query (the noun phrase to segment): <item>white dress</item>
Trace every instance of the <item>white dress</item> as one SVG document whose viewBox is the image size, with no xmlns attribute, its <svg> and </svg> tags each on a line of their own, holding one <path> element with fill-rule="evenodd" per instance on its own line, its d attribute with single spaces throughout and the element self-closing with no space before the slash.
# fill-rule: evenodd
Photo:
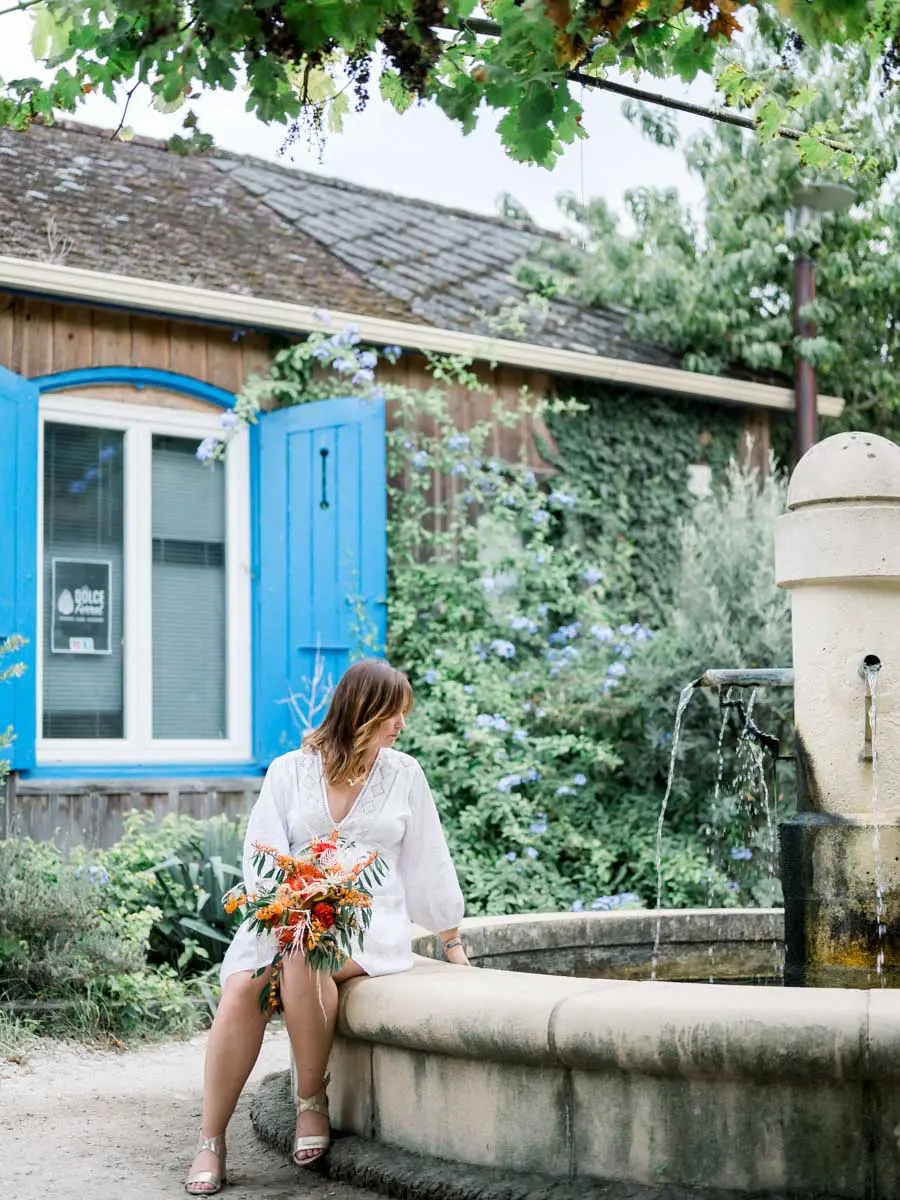
<svg viewBox="0 0 900 1200">
<path fill-rule="evenodd" d="M 463 915 L 464 902 L 432 795 L 423 771 L 414 758 L 393 749 L 381 750 L 364 786 L 344 820 L 335 824 L 329 811 L 322 760 L 319 752 L 293 751 L 272 761 L 248 821 L 243 854 L 244 883 L 249 892 L 255 889 L 258 877 L 253 865 L 254 843 L 261 843 L 293 855 L 312 840 L 328 835 L 335 828 L 366 851 L 379 850 L 389 871 L 373 889 L 372 917 L 362 951 L 354 950 L 353 959 L 372 976 L 408 970 L 412 965 L 411 920 L 434 932 L 457 927 Z M 221 983 L 235 972 L 262 969 L 272 961 L 276 947 L 271 934 L 259 936 L 245 923 L 239 927 L 221 965 Z"/>
</svg>

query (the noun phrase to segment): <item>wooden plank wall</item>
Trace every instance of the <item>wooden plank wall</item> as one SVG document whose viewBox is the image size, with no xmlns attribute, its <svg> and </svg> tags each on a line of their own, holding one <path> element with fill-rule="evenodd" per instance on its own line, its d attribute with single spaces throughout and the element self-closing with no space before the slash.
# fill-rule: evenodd
<svg viewBox="0 0 900 1200">
<path fill-rule="evenodd" d="M 137 366 L 186 374 L 232 392 L 239 392 L 249 377 L 267 370 L 274 344 L 267 335 L 72 305 L 45 302 L 0 295 L 0 364 L 27 377 L 97 366 Z M 458 387 L 451 388 L 451 408 L 461 429 L 491 418 L 498 396 L 512 405 L 523 385 L 537 395 L 545 395 L 551 387 L 549 376 L 502 367 L 491 371 L 486 367 L 479 371 L 480 378 L 491 389 L 489 394 Z M 526 415 L 515 429 L 494 425 L 492 452 L 499 457 L 522 458 L 539 469 L 543 465 L 534 442 L 532 419 Z M 432 382 L 423 356 L 405 354 L 395 366 L 385 364 L 380 374 L 385 380 L 423 389 Z M 204 403 L 162 392 L 111 387 L 102 389 L 105 398 L 180 407 L 205 407 Z"/>
</svg>

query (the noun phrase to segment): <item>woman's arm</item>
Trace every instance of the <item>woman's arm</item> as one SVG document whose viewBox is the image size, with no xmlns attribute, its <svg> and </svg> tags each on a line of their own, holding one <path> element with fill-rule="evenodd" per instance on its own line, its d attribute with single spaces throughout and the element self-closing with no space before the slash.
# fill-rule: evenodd
<svg viewBox="0 0 900 1200">
<path fill-rule="evenodd" d="M 433 797 L 422 769 L 416 764 L 413 769 L 410 794 L 410 815 L 401 848 L 399 866 L 411 919 L 429 930 L 443 930 L 442 941 L 453 944 L 445 946 L 449 961 L 463 961 L 465 956 L 458 941 L 458 926 L 464 911 L 464 901 Z"/>
<path fill-rule="evenodd" d="M 284 854 L 290 854 L 290 843 L 286 820 L 285 785 L 285 775 L 282 761 L 277 759 L 270 764 L 257 799 L 249 816 L 244 842 L 243 857 L 244 886 L 248 894 L 256 890 L 259 880 L 254 860 L 256 855 L 255 844 L 267 845 Z"/>
<path fill-rule="evenodd" d="M 460 965 L 471 965 L 464 949 L 458 928 L 441 931 L 440 936 L 442 941 L 444 956 L 447 961 Z"/>
</svg>

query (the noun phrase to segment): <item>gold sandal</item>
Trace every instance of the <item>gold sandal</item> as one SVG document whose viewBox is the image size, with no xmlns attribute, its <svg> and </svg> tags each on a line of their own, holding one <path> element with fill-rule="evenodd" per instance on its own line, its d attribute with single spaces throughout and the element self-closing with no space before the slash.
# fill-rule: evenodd
<svg viewBox="0 0 900 1200">
<path fill-rule="evenodd" d="M 204 1137 L 201 1130 L 195 1155 L 203 1151 L 211 1153 L 219 1159 L 220 1172 L 210 1171 L 199 1171 L 190 1175 L 185 1182 L 185 1189 L 190 1195 L 201 1196 L 207 1196 L 217 1194 L 226 1182 L 226 1152 L 224 1135 L 220 1135 L 210 1138 Z M 210 1184 L 215 1185 L 209 1189 L 197 1190 L 192 1190 L 193 1185 Z"/>
<path fill-rule="evenodd" d="M 331 1144 L 331 1132 L 327 1134 L 295 1137 L 292 1161 L 299 1166 L 308 1166 L 323 1156 Z M 326 1091 L 330 1078 L 326 1074 L 321 1089 L 314 1095 L 307 1098 L 297 1096 L 296 1105 L 298 1117 L 308 1110 L 329 1118 L 329 1112 Z M 298 1159 L 299 1152 L 315 1150 L 319 1153 Z"/>
</svg>

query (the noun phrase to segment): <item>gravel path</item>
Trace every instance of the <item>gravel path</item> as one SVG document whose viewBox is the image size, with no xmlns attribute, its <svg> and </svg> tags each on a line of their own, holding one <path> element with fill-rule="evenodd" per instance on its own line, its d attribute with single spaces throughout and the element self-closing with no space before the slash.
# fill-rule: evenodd
<svg viewBox="0 0 900 1200">
<path fill-rule="evenodd" d="M 97 1200 L 157 1200 L 184 1195 L 183 1184 L 199 1124 L 205 1034 L 184 1042 L 168 1042 L 121 1053 L 52 1044 L 34 1054 L 23 1068 L 0 1060 L 0 1197 L 4 1200 L 44 1200 L 48 1193 Z M 306 1175 L 255 1139 L 248 1117 L 249 1099 L 264 1076 L 284 1069 L 288 1061 L 287 1037 L 282 1030 L 269 1032 L 256 1068 L 228 1131 L 228 1200 L 376 1200 L 373 1193 Z"/>
</svg>

